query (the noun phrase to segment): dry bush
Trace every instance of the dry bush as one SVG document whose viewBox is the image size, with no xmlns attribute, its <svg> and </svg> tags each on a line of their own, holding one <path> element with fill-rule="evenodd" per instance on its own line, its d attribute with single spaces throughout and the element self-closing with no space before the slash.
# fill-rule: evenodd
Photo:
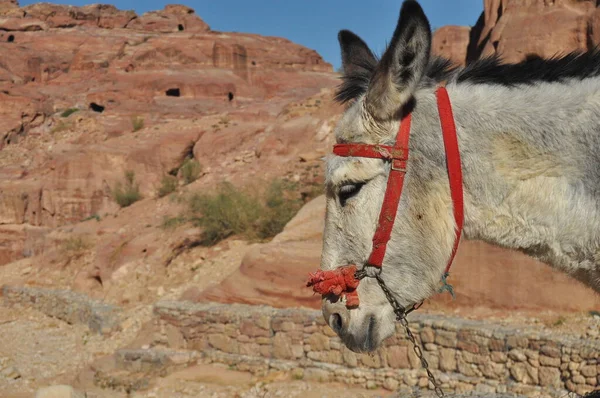
<svg viewBox="0 0 600 398">
<path fill-rule="evenodd" d="M 159 197 L 163 197 L 173 192 L 177 189 L 178 183 L 177 178 L 171 175 L 167 175 L 163 177 L 161 181 L 161 185 L 158 190 L 158 195 Z"/>
<path fill-rule="evenodd" d="M 251 241 L 268 239 L 278 234 L 297 212 L 302 205 L 302 201 L 295 193 L 291 184 L 281 180 L 273 180 L 264 192 L 260 193 L 244 189 L 240 189 L 229 183 L 222 183 L 213 194 L 197 194 L 191 197 L 188 206 L 188 214 L 187 218 L 203 229 L 203 235 L 201 241 L 202 245 L 211 245 L 232 235 L 238 235 Z"/>
<path fill-rule="evenodd" d="M 121 208 L 126 207 L 140 200 L 142 196 L 139 189 L 139 185 L 135 181 L 135 173 L 132 171 L 125 171 L 125 183 L 118 182 L 113 190 L 113 198 Z"/>
<path fill-rule="evenodd" d="M 202 171 L 202 167 L 199 162 L 191 158 L 187 158 L 183 163 L 180 169 L 182 179 L 186 185 L 191 183 L 198 179 Z"/>
</svg>

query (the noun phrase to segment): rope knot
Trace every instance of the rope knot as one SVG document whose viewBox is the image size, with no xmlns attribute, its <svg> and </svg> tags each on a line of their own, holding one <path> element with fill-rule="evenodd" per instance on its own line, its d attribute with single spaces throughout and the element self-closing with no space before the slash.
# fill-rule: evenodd
<svg viewBox="0 0 600 398">
<path fill-rule="evenodd" d="M 357 267 L 354 265 L 349 265 L 326 271 L 320 270 L 309 274 L 309 279 L 306 286 L 312 287 L 314 292 L 323 295 L 332 294 L 336 296 L 346 298 L 346 306 L 349 308 L 358 307 L 359 303 L 358 293 L 356 290 L 361 280 L 356 278 Z"/>
<path fill-rule="evenodd" d="M 448 283 L 447 278 L 448 278 L 450 273 L 446 272 L 442 275 L 441 282 L 442 280 L 442 285 L 438 291 L 439 293 L 443 293 L 444 291 L 448 291 L 451 295 L 453 299 L 456 299 L 454 291 L 453 286 Z"/>
</svg>

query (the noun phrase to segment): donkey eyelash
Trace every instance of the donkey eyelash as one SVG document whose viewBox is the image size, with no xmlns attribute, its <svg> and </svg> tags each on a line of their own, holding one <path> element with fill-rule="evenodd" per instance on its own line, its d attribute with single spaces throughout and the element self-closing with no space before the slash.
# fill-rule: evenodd
<svg viewBox="0 0 600 398">
<path fill-rule="evenodd" d="M 345 181 L 340 181 L 340 182 L 336 184 L 336 190 L 339 191 L 343 189 L 341 188 L 347 187 L 361 185 L 363 185 L 367 183 L 367 181 L 347 180 L 343 180 Z"/>
<path fill-rule="evenodd" d="M 342 193 L 348 193 L 355 190 L 359 184 L 344 184 L 339 188 L 339 192 Z"/>
<path fill-rule="evenodd" d="M 340 186 L 338 190 L 338 196 L 341 206 L 344 207 L 348 200 L 352 199 L 356 195 L 360 192 L 362 188 L 365 184 L 365 181 L 360 183 L 351 183 L 345 184 Z"/>
</svg>

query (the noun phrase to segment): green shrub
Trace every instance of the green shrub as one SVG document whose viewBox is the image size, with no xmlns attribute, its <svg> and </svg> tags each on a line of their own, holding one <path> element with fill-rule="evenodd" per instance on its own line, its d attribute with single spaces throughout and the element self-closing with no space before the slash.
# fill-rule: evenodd
<svg viewBox="0 0 600 398">
<path fill-rule="evenodd" d="M 171 217 L 165 216 L 161 225 L 162 230 L 163 229 L 170 229 L 175 228 L 180 225 L 182 224 L 186 221 L 184 217 L 180 216 L 175 217 Z"/>
<path fill-rule="evenodd" d="M 190 199 L 189 207 L 194 223 L 203 228 L 203 232 L 202 243 L 206 245 L 214 244 L 221 240 L 233 235 L 244 235 L 246 236 L 254 230 L 254 226 L 260 216 L 262 208 L 256 197 L 246 194 L 239 190 L 229 183 L 222 183 L 214 194 L 196 194 Z"/>
<path fill-rule="evenodd" d="M 135 132 L 141 130 L 144 126 L 144 119 L 140 117 L 134 117 L 136 118 L 132 118 L 132 123 L 133 131 Z"/>
<path fill-rule="evenodd" d="M 195 160 L 191 158 L 187 158 L 183 163 L 180 169 L 183 180 L 186 185 L 191 183 L 198 179 L 202 171 L 202 166 Z"/>
<path fill-rule="evenodd" d="M 281 180 L 275 180 L 269 186 L 265 192 L 261 194 L 245 190 L 241 190 L 228 183 L 222 183 L 214 194 L 197 194 L 192 197 L 189 203 L 190 218 L 195 224 L 203 229 L 202 244 L 211 245 L 232 235 L 238 235 L 249 240 L 261 240 L 273 237 L 281 231 L 301 207 L 303 201 L 292 197 L 289 186 Z"/>
<path fill-rule="evenodd" d="M 125 182 L 124 186 L 121 182 L 118 182 L 113 190 L 113 198 L 121 208 L 126 207 L 138 201 L 142 198 L 139 188 L 139 184 L 135 183 L 135 175 L 133 171 L 125 171 Z"/>
<path fill-rule="evenodd" d="M 71 237 L 62 242 L 62 250 L 71 254 L 80 254 L 84 252 L 90 248 L 91 244 L 87 240 L 80 236 Z"/>
<path fill-rule="evenodd" d="M 158 194 L 159 197 L 163 197 L 173 192 L 177 189 L 178 183 L 177 178 L 171 175 L 167 175 L 162 178 L 161 182 L 161 186 L 159 187 Z"/>
<path fill-rule="evenodd" d="M 63 111 L 60 116 L 64 118 L 65 118 L 78 111 L 80 110 L 77 108 L 70 108 Z"/>
<path fill-rule="evenodd" d="M 264 214 L 259 225 L 258 233 L 260 238 L 264 239 L 272 237 L 281 232 L 285 226 L 299 210 L 303 203 L 298 199 L 292 198 L 290 194 L 293 190 L 294 186 L 281 180 L 274 180 L 268 188 L 265 197 L 265 207 Z"/>
<path fill-rule="evenodd" d="M 83 219 L 84 222 L 87 221 L 94 219 L 99 222 L 101 219 L 99 215 L 98 214 L 94 214 L 90 216 L 85 218 L 86 219 Z"/>
</svg>

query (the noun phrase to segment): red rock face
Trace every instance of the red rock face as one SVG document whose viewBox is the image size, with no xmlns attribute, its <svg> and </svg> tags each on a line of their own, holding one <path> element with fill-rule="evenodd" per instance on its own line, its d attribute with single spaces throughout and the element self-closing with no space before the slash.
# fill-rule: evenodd
<svg viewBox="0 0 600 398">
<path fill-rule="evenodd" d="M 467 57 L 467 50 L 470 38 L 471 29 L 469 27 L 457 26 L 445 26 L 435 30 L 432 41 L 432 50 L 434 54 L 443 56 L 460 65 L 464 65 Z"/>
<path fill-rule="evenodd" d="M 167 5 L 163 11 L 149 12 L 137 18 L 132 19 L 126 26 L 129 29 L 135 29 L 145 31 L 166 33 L 184 31 L 197 33 L 202 32 L 206 32 L 210 30 L 209 26 L 196 15 L 194 9 L 180 5 Z"/>
<path fill-rule="evenodd" d="M 18 2 L 17 0 L 0 0 L 0 15 L 11 10 L 15 9 L 19 7 Z"/>
<path fill-rule="evenodd" d="M 598 29 L 600 11 L 596 6 L 596 0 L 582 0 L 578 1 L 566 0 L 484 0 L 484 12 L 468 35 L 466 27 L 444 27 L 438 30 L 434 36 L 433 51 L 460 64 L 485 56 L 498 54 L 504 62 L 518 62 L 529 56 L 550 57 L 575 50 L 585 50 L 590 49 L 600 43 L 600 34 Z"/>
<path fill-rule="evenodd" d="M 54 228 L 75 223 L 93 215 L 117 211 L 111 191 L 126 169 L 134 170 L 145 198 L 154 196 L 163 174 L 176 168 L 192 153 L 203 157 L 200 162 L 207 166 L 214 161 L 223 162 L 215 155 L 224 153 L 215 144 L 228 149 L 238 146 L 240 137 L 245 135 L 250 144 L 246 151 L 259 147 L 263 154 L 282 150 L 272 142 L 285 146 L 290 156 L 310 148 L 313 141 L 296 139 L 294 134 L 305 134 L 322 122 L 309 117 L 290 130 L 284 138 L 272 139 L 278 133 L 267 128 L 291 101 L 303 100 L 337 84 L 338 80 L 332 69 L 316 52 L 283 39 L 249 34 L 215 32 L 189 7 L 168 4 L 163 10 L 140 15 L 107 5 L 76 7 L 39 3 L 20 8 L 16 2 L 3 0 L 0 4 L 0 141 L 0 229 L 7 228 L 3 236 L 14 236 L 16 244 L 0 244 L 0 264 L 20 258 L 30 236 L 19 232 L 23 227 Z M 133 118 L 143 118 L 145 128 L 138 132 L 133 131 Z M 297 148 L 289 149 L 286 137 L 303 142 Z M 230 118 L 232 123 L 219 125 L 219 118 Z M 69 108 L 77 111 L 71 116 L 61 116 Z M 317 118 L 330 118 L 321 112 Z"/>
</svg>

